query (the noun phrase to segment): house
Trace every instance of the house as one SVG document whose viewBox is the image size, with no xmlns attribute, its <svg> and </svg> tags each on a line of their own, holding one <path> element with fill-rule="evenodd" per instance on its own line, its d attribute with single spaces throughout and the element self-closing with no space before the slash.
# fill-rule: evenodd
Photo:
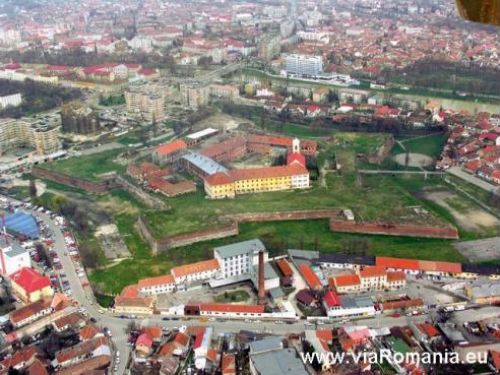
<svg viewBox="0 0 500 375">
<path fill-rule="evenodd" d="M 341 275 L 334 277 L 329 278 L 329 285 L 334 288 L 339 293 L 355 293 L 360 292 L 361 288 L 361 281 L 359 276 L 355 274 L 347 274 L 345 275 Z"/>
<path fill-rule="evenodd" d="M 98 355 L 82 361 L 73 365 L 63 369 L 57 372 L 58 375 L 78 375 L 95 374 L 94 370 L 95 371 L 101 369 L 106 369 L 111 362 L 111 356 L 108 354 L 104 354 L 102 355 Z"/>
<path fill-rule="evenodd" d="M 223 353 L 221 363 L 221 371 L 222 375 L 235 375 L 237 374 L 236 367 L 236 356 L 233 354 Z"/>
<path fill-rule="evenodd" d="M 153 342 L 152 338 L 146 333 L 141 333 L 138 337 L 135 343 L 135 349 L 137 354 L 141 356 L 147 357 L 152 352 Z"/>
<path fill-rule="evenodd" d="M 35 346 L 29 346 L 16 350 L 11 356 L 7 356 L 0 364 L 0 374 L 10 374 L 16 371 L 9 370 L 11 369 L 19 371 L 27 367 L 32 365 L 37 359 L 36 358 L 42 354 L 39 349 Z"/>
<path fill-rule="evenodd" d="M 96 354 L 102 353 L 103 348 L 109 357 L 110 353 L 109 342 L 106 337 L 99 337 L 94 339 L 83 342 L 72 347 L 66 348 L 56 352 L 54 360 L 52 361 L 52 365 L 56 368 L 72 366 Z"/>
<path fill-rule="evenodd" d="M 24 326 L 33 322 L 45 316 L 50 315 L 53 310 L 51 306 L 52 301 L 49 297 L 45 299 L 42 299 L 27 305 L 11 312 L 9 316 L 11 322 L 14 327 L 17 328 Z"/>
<path fill-rule="evenodd" d="M 331 290 L 330 290 L 324 295 L 323 300 L 323 305 L 325 309 L 327 312 L 331 310 L 339 308 L 341 304 L 341 301 L 339 297 L 336 293 Z"/>
<path fill-rule="evenodd" d="M 31 268 L 25 267 L 9 276 L 11 283 L 13 292 L 22 300 L 26 302 L 34 302 L 43 298 L 52 297 L 54 293 L 53 289 L 52 289 L 50 280 L 48 277 L 40 275 L 37 271 Z"/>
<path fill-rule="evenodd" d="M 77 313 L 72 313 L 70 314 L 62 317 L 54 321 L 53 324 L 54 327 L 57 332 L 61 332 L 66 330 L 72 327 L 82 327 L 86 323 L 85 322 L 81 315 Z"/>
<path fill-rule="evenodd" d="M 366 316 L 366 317 L 375 315 L 375 308 L 372 300 L 368 297 L 360 297 L 340 296 L 340 305 L 327 311 L 328 317 L 336 318 L 343 317 Z"/>
<path fill-rule="evenodd" d="M 304 289 L 300 291 L 295 295 L 296 300 L 301 304 L 306 307 L 311 307 L 315 302 L 315 298 L 308 289 Z"/>
<path fill-rule="evenodd" d="M 88 324 L 86 325 L 80 329 L 79 336 L 81 341 L 85 341 L 90 340 L 97 337 L 101 337 L 105 335 L 92 324 Z"/>
<path fill-rule="evenodd" d="M 124 288 L 121 294 L 115 298 L 114 310 L 116 313 L 137 314 L 152 314 L 154 307 L 154 302 L 153 298 L 149 297 L 143 297 L 139 295 L 138 286 L 136 285 L 131 285 Z"/>
</svg>

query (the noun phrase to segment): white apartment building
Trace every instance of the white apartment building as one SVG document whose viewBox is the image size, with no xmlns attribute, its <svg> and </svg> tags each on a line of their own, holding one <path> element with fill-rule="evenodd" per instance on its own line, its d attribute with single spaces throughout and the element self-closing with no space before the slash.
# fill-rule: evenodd
<svg viewBox="0 0 500 375">
<path fill-rule="evenodd" d="M 287 74 L 291 75 L 304 76 L 315 76 L 323 72 L 323 61 L 322 56 L 315 56 L 294 54 L 286 55 L 285 62 L 285 67 Z"/>
<path fill-rule="evenodd" d="M 0 97 L 0 109 L 3 109 L 9 106 L 15 107 L 20 105 L 22 102 L 22 97 L 20 93 L 16 93 L 16 94 L 9 95 Z"/>
<path fill-rule="evenodd" d="M 28 145 L 34 148 L 39 156 L 54 153 L 60 149 L 59 135 L 60 131 L 60 126 L 43 122 L 45 121 L 24 118 L 22 119 L 0 119 L 0 155 L 8 150 L 21 145 Z"/>
</svg>

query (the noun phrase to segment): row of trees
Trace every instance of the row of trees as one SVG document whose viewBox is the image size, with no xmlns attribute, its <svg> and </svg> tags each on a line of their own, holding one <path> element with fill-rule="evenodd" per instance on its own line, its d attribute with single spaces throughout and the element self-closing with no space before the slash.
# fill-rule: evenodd
<svg viewBox="0 0 500 375">
<path fill-rule="evenodd" d="M 62 103 L 80 98 L 82 94 L 81 90 L 72 88 L 62 87 L 27 79 L 23 81 L 0 80 L 0 96 L 8 95 L 16 93 L 21 93 L 22 97 L 22 105 L 15 107 L 8 107 L 0 111 L 0 117 L 6 117 L 17 118 L 48 110 L 62 105 Z"/>
</svg>

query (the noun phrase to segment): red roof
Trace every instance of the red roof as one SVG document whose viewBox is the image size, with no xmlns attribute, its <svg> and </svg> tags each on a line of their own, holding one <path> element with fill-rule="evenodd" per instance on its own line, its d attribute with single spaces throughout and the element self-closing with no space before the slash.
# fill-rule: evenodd
<svg viewBox="0 0 500 375">
<path fill-rule="evenodd" d="M 492 360 L 492 363 L 496 370 L 500 370 L 500 353 L 499 351 L 495 351 L 491 350 L 490 352 Z"/>
<path fill-rule="evenodd" d="M 340 306 L 341 302 L 339 296 L 335 293 L 333 291 L 329 290 L 325 295 L 323 299 L 327 306 L 329 307 Z"/>
<path fill-rule="evenodd" d="M 385 271 L 384 268 L 380 267 L 365 267 L 364 269 L 359 272 L 361 278 L 381 277 L 385 275 Z"/>
<path fill-rule="evenodd" d="M 360 283 L 360 279 L 358 275 L 339 275 L 334 278 L 334 285 L 338 287 L 350 286 L 359 285 Z"/>
<path fill-rule="evenodd" d="M 230 176 L 236 180 L 246 180 L 266 178 L 285 177 L 308 174 L 307 169 L 303 166 L 295 163 L 291 165 L 279 166 L 263 167 L 243 169 L 233 169 L 228 172 Z"/>
<path fill-rule="evenodd" d="M 175 141 L 161 145 L 156 148 L 155 152 L 160 155 L 168 155 L 177 151 L 187 148 L 187 147 L 186 143 L 182 140 L 175 140 Z"/>
<path fill-rule="evenodd" d="M 287 156 L 287 165 L 291 165 L 293 163 L 298 163 L 303 166 L 305 167 L 306 165 L 306 160 L 304 156 L 302 154 L 298 153 L 292 153 Z"/>
<path fill-rule="evenodd" d="M 311 289 L 320 289 L 322 286 L 321 282 L 319 278 L 316 274 L 307 264 L 304 263 L 299 266 L 299 270 L 301 273 L 306 282 Z"/>
<path fill-rule="evenodd" d="M 41 275 L 33 269 L 26 267 L 24 267 L 10 276 L 12 282 L 14 282 L 20 287 L 27 293 L 32 293 L 36 291 L 40 290 L 51 285 L 49 278 Z"/>
<path fill-rule="evenodd" d="M 378 267 L 398 269 L 411 270 L 419 270 L 419 261 L 412 259 L 397 258 L 389 257 L 376 257 L 376 266 Z"/>
<path fill-rule="evenodd" d="M 260 305 L 245 305 L 223 304 L 200 304 L 200 311 L 212 312 L 233 313 L 250 313 L 259 314 L 264 313 L 264 306 Z"/>
<path fill-rule="evenodd" d="M 287 277 L 293 276 L 293 272 L 287 260 L 285 259 L 281 259 L 277 261 L 276 260 L 276 264 L 279 269 L 284 276 Z"/>
<path fill-rule="evenodd" d="M 223 172 L 218 172 L 211 175 L 210 175 L 205 178 L 205 182 L 212 186 L 217 185 L 225 185 L 234 182 L 234 180 L 227 174 Z"/>
<path fill-rule="evenodd" d="M 387 280 L 388 282 L 404 280 L 406 279 L 406 274 L 402 271 L 396 271 L 392 272 L 387 272 Z"/>
<path fill-rule="evenodd" d="M 151 348 L 153 343 L 151 338 L 150 338 L 148 334 L 144 333 L 140 335 L 139 336 L 137 339 L 135 344 L 136 346 L 140 345 L 145 346 L 149 348 Z"/>
<path fill-rule="evenodd" d="M 140 70 L 139 69 L 138 74 L 145 76 L 153 75 L 158 73 L 158 71 L 156 69 L 144 68 Z"/>
<path fill-rule="evenodd" d="M 435 326 L 429 323 L 422 323 L 418 325 L 418 328 L 428 336 L 431 337 L 439 336 L 439 332 Z"/>
</svg>

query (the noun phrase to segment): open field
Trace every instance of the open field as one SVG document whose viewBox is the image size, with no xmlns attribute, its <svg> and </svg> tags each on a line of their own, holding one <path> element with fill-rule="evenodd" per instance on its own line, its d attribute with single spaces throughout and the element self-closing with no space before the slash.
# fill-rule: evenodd
<svg viewBox="0 0 500 375">
<path fill-rule="evenodd" d="M 407 161 L 407 153 L 401 153 L 394 156 L 394 161 L 402 166 L 415 167 L 425 167 L 429 166 L 433 164 L 433 159 L 425 154 L 415 153 L 409 153 Z"/>
<path fill-rule="evenodd" d="M 437 134 L 432 134 L 432 135 L 416 137 L 403 140 L 400 141 L 404 145 L 405 149 L 411 153 L 423 154 L 428 156 L 432 158 L 438 156 L 442 149 L 446 141 L 446 135 L 442 133 Z"/>
<path fill-rule="evenodd" d="M 469 241 L 459 242 L 455 244 L 455 248 L 465 257 L 472 262 L 480 262 L 493 261 L 498 263 L 500 260 L 500 237 L 494 237 L 485 239 Z"/>
<path fill-rule="evenodd" d="M 424 193 L 424 198 L 434 202 L 447 210 L 454 218 L 459 226 L 467 231 L 486 232 L 485 234 L 490 234 L 487 232 L 495 231 L 500 224 L 500 220 L 491 214 L 482 209 L 468 200 L 461 197 L 447 190 L 432 190 Z"/>
<path fill-rule="evenodd" d="M 99 179 L 98 175 L 114 171 L 121 172 L 125 170 L 124 166 L 117 163 L 112 160 L 124 150 L 120 148 L 85 156 L 75 157 L 44 164 L 41 167 L 59 172 L 79 178 L 97 181 Z"/>
</svg>

